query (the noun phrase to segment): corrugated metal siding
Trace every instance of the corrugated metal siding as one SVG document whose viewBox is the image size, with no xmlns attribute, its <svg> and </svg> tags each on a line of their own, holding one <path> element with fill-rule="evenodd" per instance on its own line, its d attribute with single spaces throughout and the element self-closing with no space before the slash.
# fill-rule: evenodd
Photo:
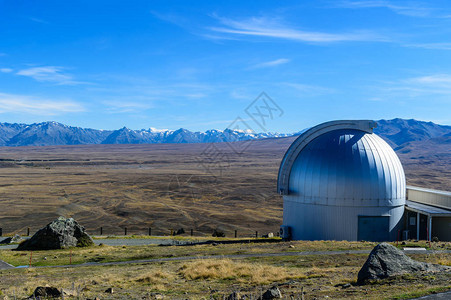
<svg viewBox="0 0 451 300">
<path fill-rule="evenodd" d="M 289 194 L 284 196 L 284 225 L 292 226 L 293 239 L 339 239 L 357 240 L 358 215 L 375 216 L 385 215 L 390 216 L 390 233 L 399 223 L 403 215 L 405 200 L 405 177 L 401 162 L 391 147 L 377 135 L 357 130 L 344 129 L 331 131 L 323 134 L 310 142 L 299 154 L 291 169 L 289 184 Z"/>
<path fill-rule="evenodd" d="M 346 240 L 353 241 L 357 240 L 358 226 L 358 216 L 389 216 L 389 230 L 390 240 L 396 240 L 398 231 L 402 226 L 401 222 L 404 211 L 404 206 L 390 207 L 359 207 L 318 205 L 301 203 L 285 199 L 284 203 L 283 220 L 283 225 L 290 226 L 293 240 Z M 293 196 L 286 196 L 289 198 Z"/>
</svg>

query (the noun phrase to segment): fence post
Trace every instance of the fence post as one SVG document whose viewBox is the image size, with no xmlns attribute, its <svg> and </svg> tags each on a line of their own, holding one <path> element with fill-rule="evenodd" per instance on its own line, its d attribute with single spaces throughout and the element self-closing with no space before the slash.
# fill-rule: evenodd
<svg viewBox="0 0 451 300">
<path fill-rule="evenodd" d="M 31 267 L 32 259 L 32 252 L 31 250 L 30 254 L 29 267 Z"/>
<path fill-rule="evenodd" d="M 127 227 L 125 227 L 124 230 L 124 234 L 126 237 L 127 233 Z"/>
<path fill-rule="evenodd" d="M 103 235 L 103 227 L 100 227 L 100 235 Z"/>
<path fill-rule="evenodd" d="M 190 235 L 193 236 L 193 229 L 190 230 Z"/>
<path fill-rule="evenodd" d="M 148 235 L 151 236 L 152 234 L 152 230 L 149 226 L 148 231 Z"/>
<path fill-rule="evenodd" d="M 235 230 L 234 235 L 236 239 L 237 237 L 237 230 Z"/>
<path fill-rule="evenodd" d="M 170 236 L 173 236 L 174 230 L 172 229 L 170 229 Z"/>
<path fill-rule="evenodd" d="M 0 236 L 2 236 L 2 228 L 0 228 Z"/>
<path fill-rule="evenodd" d="M 31 235 L 30 234 L 30 227 L 27 227 L 27 236 Z"/>
<path fill-rule="evenodd" d="M 255 232 L 255 237 L 258 238 L 258 231 Z"/>
</svg>

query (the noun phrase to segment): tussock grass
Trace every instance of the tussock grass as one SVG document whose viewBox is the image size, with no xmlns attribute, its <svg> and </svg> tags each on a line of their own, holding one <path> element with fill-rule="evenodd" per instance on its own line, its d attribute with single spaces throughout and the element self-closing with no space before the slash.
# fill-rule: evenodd
<svg viewBox="0 0 451 300">
<path fill-rule="evenodd" d="M 281 281 L 289 279 L 299 279 L 306 278 L 306 276 L 298 271 L 289 269 L 285 267 L 280 267 L 255 263 L 239 262 L 228 259 L 219 259 L 215 260 L 211 259 L 197 261 L 186 263 L 180 268 L 179 272 L 185 279 L 192 280 L 205 280 L 210 279 L 223 280 L 227 280 L 239 282 L 246 282 L 254 284 L 266 284 L 277 281 Z"/>
<path fill-rule="evenodd" d="M 155 270 L 153 270 L 145 273 L 145 274 L 140 275 L 132 280 L 132 281 L 136 281 L 138 284 L 149 285 L 155 290 L 164 291 L 168 290 L 169 286 L 170 288 L 170 283 L 174 281 L 176 278 L 176 274 L 172 273 L 159 269 Z"/>
<path fill-rule="evenodd" d="M 431 262 L 434 263 L 442 265 L 451 266 L 451 256 L 450 254 L 440 253 L 441 254 L 437 254 L 430 258 Z"/>
</svg>

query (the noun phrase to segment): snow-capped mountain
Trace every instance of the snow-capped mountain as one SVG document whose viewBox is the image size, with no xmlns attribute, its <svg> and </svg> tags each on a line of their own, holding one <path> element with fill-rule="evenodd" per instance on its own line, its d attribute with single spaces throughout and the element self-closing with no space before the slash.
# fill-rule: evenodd
<svg viewBox="0 0 451 300">
<path fill-rule="evenodd" d="M 255 139 L 281 137 L 289 136 L 292 134 L 262 133 L 248 133 L 229 129 L 223 130 L 209 130 L 205 132 L 194 132 L 181 128 L 177 130 L 164 130 L 152 128 L 139 130 L 133 130 L 125 127 L 114 131 L 108 130 L 99 130 L 68 126 L 57 122 L 44 122 L 27 125 L 28 124 L 22 124 L 0 123 L 0 146 L 39 146 L 62 145 L 97 144 L 135 144 L 158 143 L 199 143 L 222 142 L 229 142 Z"/>
<path fill-rule="evenodd" d="M 137 130 L 129 129 L 125 127 L 117 130 L 99 130 L 68 126 L 57 122 L 46 122 L 27 125 L 23 124 L 0 123 L 0 146 L 39 146 L 62 145 L 97 144 L 119 144 L 174 143 L 205 143 L 230 142 L 269 138 L 277 138 L 298 135 L 304 131 L 291 134 L 269 133 L 258 133 L 227 129 L 223 130 L 208 130 L 204 132 L 193 132 L 182 128 L 175 130 L 157 129 L 153 128 Z M 423 121 L 398 119 L 377 121 L 378 127 L 373 131 L 386 140 L 396 149 L 413 142 L 426 142 L 430 140 L 436 143 L 449 144 L 451 133 L 451 127 Z"/>
</svg>

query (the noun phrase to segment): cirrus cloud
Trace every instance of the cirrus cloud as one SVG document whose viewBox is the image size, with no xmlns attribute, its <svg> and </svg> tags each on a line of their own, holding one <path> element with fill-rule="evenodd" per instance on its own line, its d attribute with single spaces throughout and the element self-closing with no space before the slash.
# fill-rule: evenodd
<svg viewBox="0 0 451 300">
<path fill-rule="evenodd" d="M 79 103 L 69 100 L 53 100 L 23 95 L 0 93 L 0 113 L 23 113 L 35 115 L 43 115 L 48 116 L 69 113 L 81 112 L 85 111 L 84 107 Z"/>
<path fill-rule="evenodd" d="M 288 63 L 290 62 L 290 59 L 282 58 L 274 60 L 256 64 L 250 67 L 252 69 L 257 69 L 262 68 L 273 67 Z"/>
<path fill-rule="evenodd" d="M 34 67 L 20 70 L 15 74 L 32 78 L 37 81 L 42 82 L 47 82 L 54 83 L 60 85 L 72 85 L 81 84 L 84 82 L 75 81 L 72 76 L 64 72 L 64 68 L 57 66 L 45 66 L 41 67 Z"/>
<path fill-rule="evenodd" d="M 290 40 L 301 42 L 318 43 L 348 42 L 357 41 L 372 41 L 385 42 L 389 39 L 378 34 L 364 30 L 340 33 L 333 33 L 302 30 L 285 25 L 274 19 L 253 17 L 248 19 L 240 20 L 236 20 L 214 16 L 216 18 L 221 22 L 222 26 L 211 27 L 207 28 L 211 31 L 218 33 L 227 34 L 226 38 L 230 36 L 248 36 L 272 38 Z"/>
</svg>

